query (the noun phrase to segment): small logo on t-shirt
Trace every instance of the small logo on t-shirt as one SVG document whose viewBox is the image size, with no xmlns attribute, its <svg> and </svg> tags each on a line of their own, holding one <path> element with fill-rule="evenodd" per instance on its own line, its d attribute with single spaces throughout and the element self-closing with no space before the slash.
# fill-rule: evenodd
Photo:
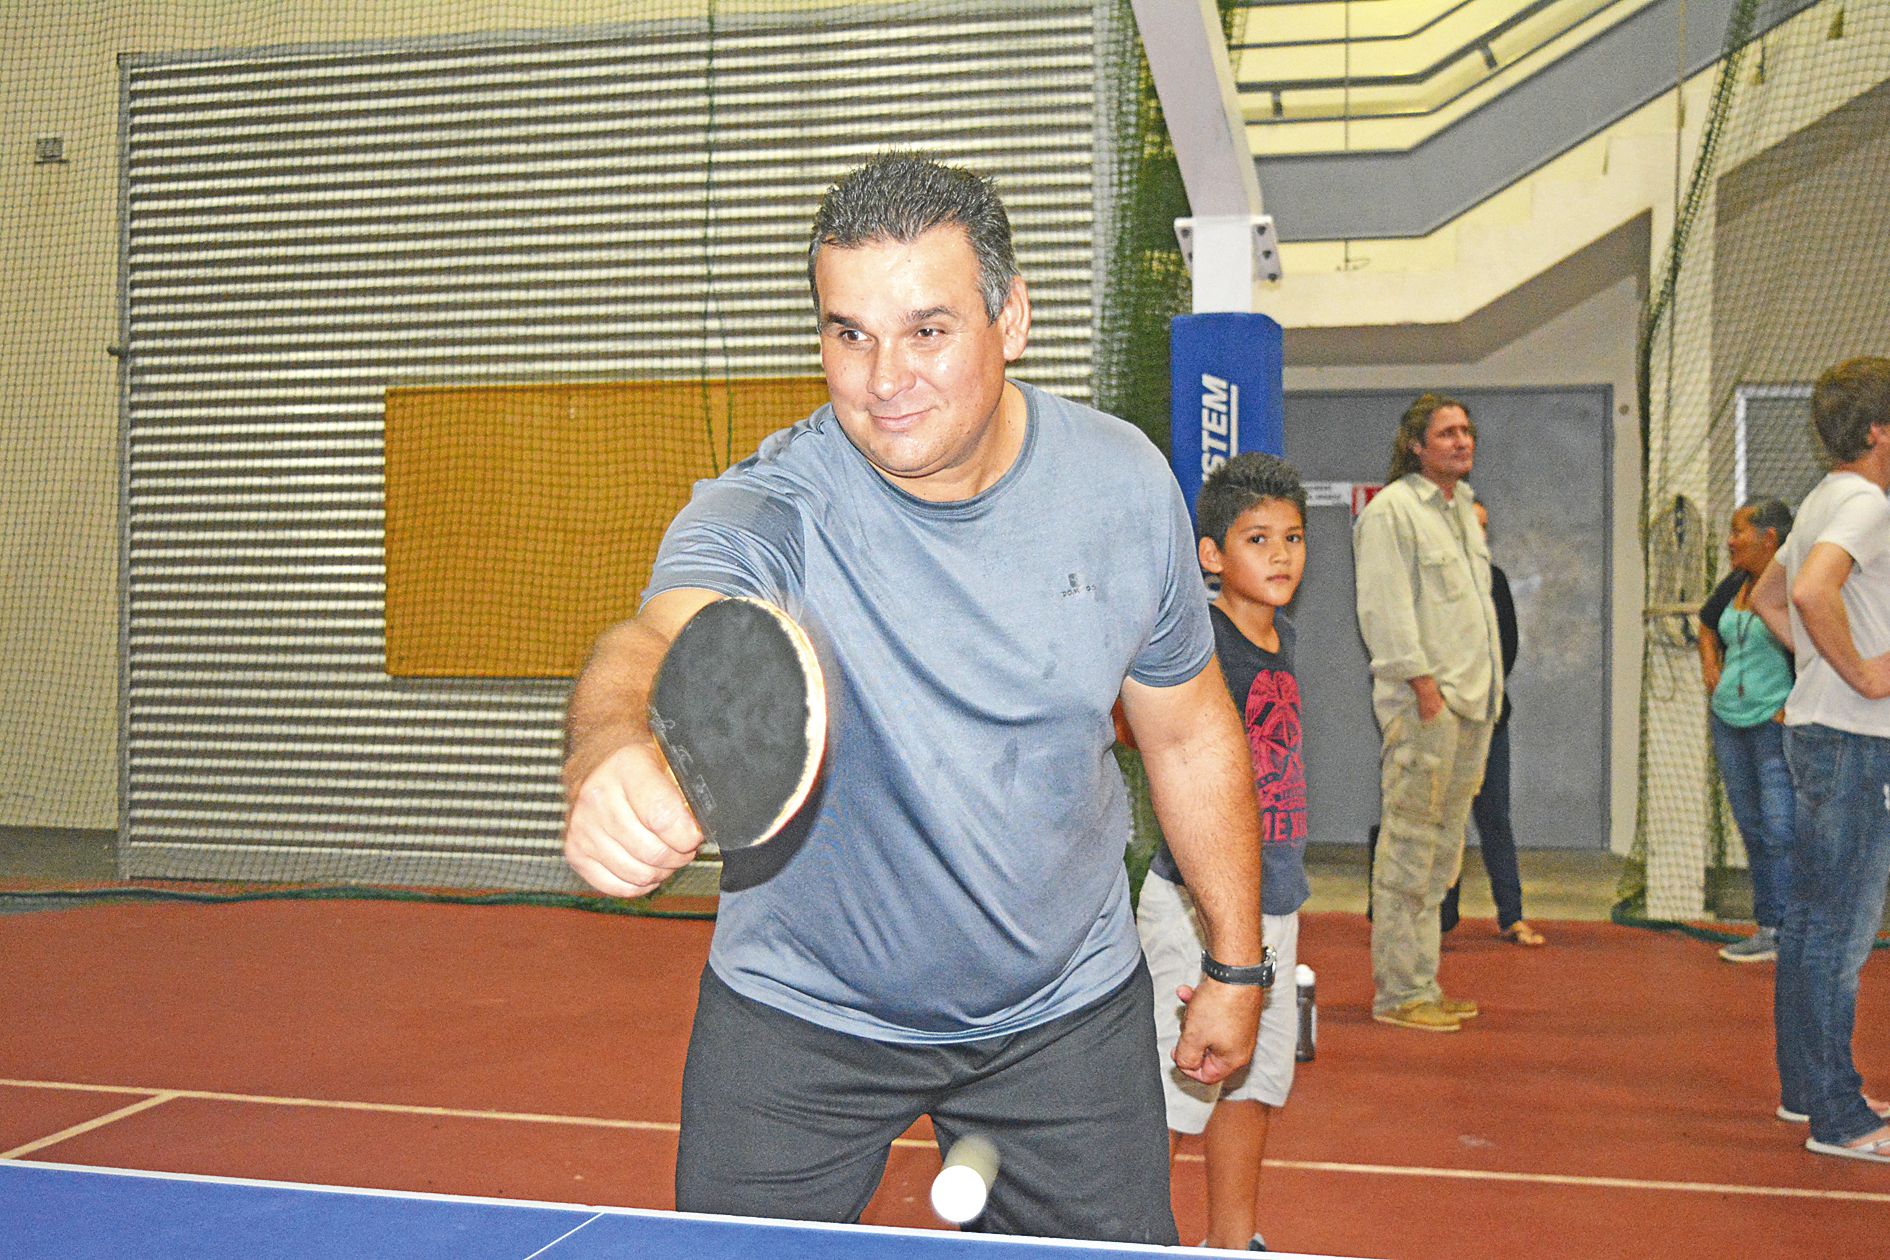
<svg viewBox="0 0 1890 1260">
<path fill-rule="evenodd" d="M 1096 586 L 1079 573 L 1072 572 L 1067 575 L 1067 584 L 1059 593 L 1061 598 L 1082 597 L 1094 597 L 1096 593 Z"/>
</svg>

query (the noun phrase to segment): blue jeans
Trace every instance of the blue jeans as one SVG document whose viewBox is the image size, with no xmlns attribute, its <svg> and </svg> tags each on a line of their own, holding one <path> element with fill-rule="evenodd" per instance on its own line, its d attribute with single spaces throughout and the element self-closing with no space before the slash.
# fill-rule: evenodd
<svg viewBox="0 0 1890 1260">
<path fill-rule="evenodd" d="M 1847 1144 L 1884 1126 L 1866 1104 L 1851 1047 L 1860 974 L 1882 922 L 1890 870 L 1890 739 L 1848 733 L 1817 725 L 1788 727 L 1785 746 L 1795 787 L 1797 816 L 1791 888 L 1781 929 L 1775 988 L 1775 1029 L 1783 1106 L 1809 1115 L 1812 1137 L 1823 1143 Z"/>
<path fill-rule="evenodd" d="M 1494 728 L 1484 782 L 1472 805 L 1472 815 L 1478 831 L 1481 858 L 1488 874 L 1500 928 L 1506 929 L 1523 918 L 1521 893 L 1515 839 L 1511 823 L 1510 788 L 1510 746 L 1508 720 L 1502 718 Z"/>
<path fill-rule="evenodd" d="M 1752 884 L 1755 921 L 1762 927 L 1777 928 L 1783 921 L 1786 898 L 1790 887 L 1795 805 L 1792 781 L 1784 750 L 1784 726 L 1770 720 L 1745 729 L 1731 726 L 1713 713 L 1710 725 L 1716 756 L 1733 815 L 1747 853 Z"/>
</svg>

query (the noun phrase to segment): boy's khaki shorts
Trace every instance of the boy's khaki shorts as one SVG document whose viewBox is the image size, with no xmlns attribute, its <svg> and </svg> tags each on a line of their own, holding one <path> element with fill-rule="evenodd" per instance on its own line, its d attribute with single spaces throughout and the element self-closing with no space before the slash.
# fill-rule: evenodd
<svg viewBox="0 0 1890 1260">
<path fill-rule="evenodd" d="M 1201 1133 L 1217 1099 L 1254 1100 L 1273 1107 L 1284 1105 L 1293 1085 L 1298 1029 L 1295 971 L 1299 915 L 1262 915 L 1263 939 L 1276 951 L 1277 973 L 1262 1014 L 1251 1064 L 1216 1085 L 1202 1085 L 1181 1073 L 1171 1058 L 1178 1041 L 1183 1007 L 1175 995 L 1178 986 L 1198 983 L 1204 940 L 1188 889 L 1151 872 L 1143 885 L 1138 906 L 1138 929 L 1154 986 L 1154 1013 L 1161 1061 L 1168 1127 L 1179 1134 Z"/>
</svg>

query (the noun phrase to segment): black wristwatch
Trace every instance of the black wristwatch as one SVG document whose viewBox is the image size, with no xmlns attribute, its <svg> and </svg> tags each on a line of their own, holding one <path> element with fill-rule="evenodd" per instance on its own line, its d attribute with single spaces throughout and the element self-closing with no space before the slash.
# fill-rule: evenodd
<svg viewBox="0 0 1890 1260">
<path fill-rule="evenodd" d="M 1276 954 L 1271 946 L 1263 946 L 1261 962 L 1256 965 L 1244 966 L 1230 966 L 1219 962 L 1204 950 L 1202 954 L 1202 973 L 1209 978 L 1225 984 L 1253 986 L 1268 988 L 1274 984 L 1276 967 Z"/>
</svg>

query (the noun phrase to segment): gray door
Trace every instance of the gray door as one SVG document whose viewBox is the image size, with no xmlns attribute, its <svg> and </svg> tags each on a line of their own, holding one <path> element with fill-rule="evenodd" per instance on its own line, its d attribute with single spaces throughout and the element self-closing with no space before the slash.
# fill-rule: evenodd
<svg viewBox="0 0 1890 1260">
<path fill-rule="evenodd" d="M 1467 403 L 1478 427 L 1479 442 L 1472 484 L 1492 513 L 1491 554 L 1510 579 L 1517 607 L 1521 646 L 1510 683 L 1513 817 L 1519 846 L 1531 848 L 1605 848 L 1608 835 L 1609 570 L 1611 392 L 1606 386 L 1545 390 L 1445 390 Z M 1349 500 L 1310 508 L 1307 576 L 1295 605 L 1312 841 L 1362 844 L 1378 815 L 1378 735 L 1371 711 L 1368 660 L 1356 627 Z M 1342 483 L 1325 491 L 1384 480 L 1397 419 L 1418 391 L 1287 394 L 1285 401 L 1285 451 L 1310 483 Z"/>
</svg>

